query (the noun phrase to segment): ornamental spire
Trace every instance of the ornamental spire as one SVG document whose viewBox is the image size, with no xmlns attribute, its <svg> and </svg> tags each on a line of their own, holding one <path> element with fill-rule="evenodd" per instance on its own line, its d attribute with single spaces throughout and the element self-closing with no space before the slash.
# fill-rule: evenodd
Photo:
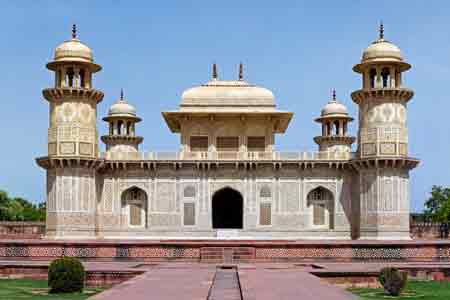
<svg viewBox="0 0 450 300">
<path fill-rule="evenodd" d="M 336 91 L 334 88 L 332 91 L 332 102 L 336 102 L 337 101 L 336 98 Z"/>
<path fill-rule="evenodd" d="M 72 27 L 72 39 L 76 39 L 77 37 L 77 31 L 76 24 L 73 24 Z"/>
<path fill-rule="evenodd" d="M 212 77 L 215 81 L 217 78 L 217 67 L 215 62 L 212 67 Z"/>
<path fill-rule="evenodd" d="M 120 96 L 120 100 L 123 101 L 124 97 L 124 95 L 123 88 L 121 88 Z"/>
<path fill-rule="evenodd" d="M 243 79 L 243 65 L 244 64 L 240 63 L 239 68 L 239 80 L 242 81 Z"/>
<path fill-rule="evenodd" d="M 384 39 L 384 26 L 382 21 L 380 21 L 379 32 L 379 39 L 382 40 Z"/>
</svg>

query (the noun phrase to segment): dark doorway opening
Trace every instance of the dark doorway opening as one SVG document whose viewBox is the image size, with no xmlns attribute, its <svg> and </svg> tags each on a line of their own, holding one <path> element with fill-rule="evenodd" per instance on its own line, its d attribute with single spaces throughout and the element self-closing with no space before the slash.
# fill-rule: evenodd
<svg viewBox="0 0 450 300">
<path fill-rule="evenodd" d="M 233 189 L 227 187 L 217 191 L 212 198 L 212 209 L 213 229 L 243 229 L 243 199 L 241 194 L 237 191 Z"/>
</svg>

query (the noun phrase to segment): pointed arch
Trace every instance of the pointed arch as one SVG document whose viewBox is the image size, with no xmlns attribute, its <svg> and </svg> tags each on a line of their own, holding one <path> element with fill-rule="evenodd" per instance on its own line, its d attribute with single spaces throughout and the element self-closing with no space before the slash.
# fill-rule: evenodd
<svg viewBox="0 0 450 300">
<path fill-rule="evenodd" d="M 147 227 L 148 197 L 146 192 L 142 189 L 136 186 L 132 186 L 123 191 L 121 195 L 121 202 L 123 214 L 127 215 L 128 225 L 130 227 Z"/>
<path fill-rule="evenodd" d="M 334 195 L 330 190 L 325 187 L 320 185 L 310 191 L 307 195 L 307 205 L 310 211 L 310 214 L 312 218 L 312 222 L 311 223 L 312 227 L 334 229 Z"/>
<path fill-rule="evenodd" d="M 243 229 L 243 198 L 240 192 L 232 188 L 227 186 L 220 189 L 215 192 L 212 197 L 212 223 L 214 229 Z"/>
</svg>

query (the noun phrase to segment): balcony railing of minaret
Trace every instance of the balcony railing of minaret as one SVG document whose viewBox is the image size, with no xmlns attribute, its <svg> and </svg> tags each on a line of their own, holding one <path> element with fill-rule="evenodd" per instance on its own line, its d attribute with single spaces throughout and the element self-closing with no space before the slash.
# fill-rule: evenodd
<svg viewBox="0 0 450 300">
<path fill-rule="evenodd" d="M 355 157 L 355 152 L 334 152 L 330 151 L 316 152 L 310 152 L 306 151 L 302 152 L 297 152 L 293 151 L 289 152 L 238 152 L 234 151 L 214 152 L 203 152 L 199 151 L 191 152 L 183 151 L 181 152 L 102 152 L 100 157 L 107 160 L 145 160 L 164 161 L 189 160 L 194 161 L 198 160 L 202 161 L 207 160 L 228 160 L 237 161 L 241 160 L 250 161 L 277 161 L 281 160 L 292 161 L 313 161 L 328 160 L 332 161 L 339 160 L 348 160 Z"/>
</svg>

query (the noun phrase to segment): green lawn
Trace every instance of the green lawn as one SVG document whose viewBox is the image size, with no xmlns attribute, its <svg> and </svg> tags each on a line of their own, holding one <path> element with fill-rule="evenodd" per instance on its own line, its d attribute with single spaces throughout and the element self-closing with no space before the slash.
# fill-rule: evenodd
<svg viewBox="0 0 450 300">
<path fill-rule="evenodd" d="M 101 291 L 101 289 L 87 289 L 82 293 L 56 294 L 48 294 L 47 280 L 14 279 L 0 279 L 0 299 L 3 300 L 69 300 L 81 300 L 86 299 L 96 293 Z"/>
<path fill-rule="evenodd" d="M 409 281 L 406 287 L 403 292 L 403 294 L 398 297 L 385 296 L 382 289 L 357 288 L 355 289 L 348 289 L 353 293 L 359 295 L 362 300 L 390 299 L 412 299 L 435 300 L 450 300 L 450 282 L 426 281 Z"/>
</svg>

